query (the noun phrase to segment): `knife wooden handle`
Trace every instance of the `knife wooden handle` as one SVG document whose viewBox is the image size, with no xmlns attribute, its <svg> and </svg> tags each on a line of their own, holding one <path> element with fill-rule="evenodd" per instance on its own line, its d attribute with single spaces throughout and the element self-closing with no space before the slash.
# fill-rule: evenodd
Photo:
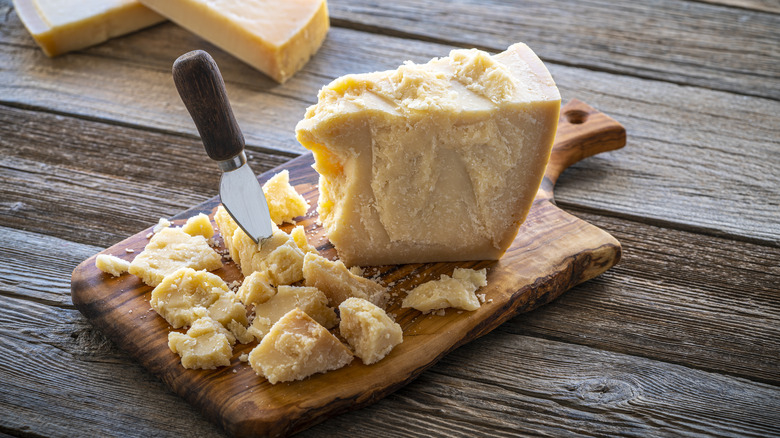
<svg viewBox="0 0 780 438">
<path fill-rule="evenodd" d="M 210 158 L 217 161 L 222 161 L 230 159 L 238 155 L 243 151 L 245 143 L 243 135 L 234 117 L 226 92 L 223 79 L 216 63 L 208 53 L 202 50 L 195 50 L 182 55 L 174 62 L 172 70 L 175 84 L 181 98 L 192 118 L 198 130 L 207 153 Z"/>
</svg>

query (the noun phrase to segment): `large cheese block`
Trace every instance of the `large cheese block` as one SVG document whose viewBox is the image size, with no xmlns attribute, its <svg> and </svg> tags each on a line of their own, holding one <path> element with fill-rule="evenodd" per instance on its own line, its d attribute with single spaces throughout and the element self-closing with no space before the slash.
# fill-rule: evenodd
<svg viewBox="0 0 780 438">
<path fill-rule="evenodd" d="M 319 216 L 342 261 L 349 266 L 444 261 L 498 259 L 510 245 L 527 214 L 542 179 L 554 139 L 560 108 L 560 95 L 549 72 L 530 48 L 519 42 L 495 57 L 478 50 L 453 50 L 448 57 L 434 59 L 423 65 L 407 63 L 392 71 L 343 76 L 320 90 L 317 104 L 310 107 L 296 129 L 298 141 L 314 153 L 319 180 Z"/>
<path fill-rule="evenodd" d="M 271 77 L 278 82 L 283 83 L 302 67 L 320 47 L 329 29 L 329 20 L 326 0 L 140 0 L 146 5 L 185 28 L 214 44 Z"/>
<path fill-rule="evenodd" d="M 14 8 L 25 26 L 46 55 L 55 56 L 70 51 L 82 49 L 137 30 L 147 27 L 165 20 L 165 18 L 145 7 L 136 0 L 14 0 Z"/>
</svg>

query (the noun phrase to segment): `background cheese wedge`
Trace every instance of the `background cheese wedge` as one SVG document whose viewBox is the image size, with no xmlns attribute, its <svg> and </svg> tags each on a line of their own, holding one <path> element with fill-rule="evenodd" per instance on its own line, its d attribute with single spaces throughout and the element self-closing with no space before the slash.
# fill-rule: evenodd
<svg viewBox="0 0 780 438">
<path fill-rule="evenodd" d="M 82 49 L 137 30 L 162 22 L 165 18 L 145 7 L 136 0 L 14 0 L 14 7 L 25 26 L 46 55 L 51 57 L 70 51 Z"/>
<path fill-rule="evenodd" d="M 543 177 L 555 135 L 560 108 L 560 94 L 542 62 L 525 44 L 516 44 L 495 57 L 478 50 L 453 50 L 448 57 L 438 58 L 422 65 L 407 63 L 393 71 L 343 76 L 319 91 L 318 103 L 310 108 L 296 129 L 300 144 L 313 151 L 320 176 L 318 214 L 342 261 L 349 266 L 446 261 L 498 259 L 512 242 L 526 216 Z"/>
<path fill-rule="evenodd" d="M 302 67 L 319 48 L 324 40 L 330 26 L 326 0 L 140 0 L 147 6 L 268 75 L 278 82 L 283 83 Z"/>
</svg>

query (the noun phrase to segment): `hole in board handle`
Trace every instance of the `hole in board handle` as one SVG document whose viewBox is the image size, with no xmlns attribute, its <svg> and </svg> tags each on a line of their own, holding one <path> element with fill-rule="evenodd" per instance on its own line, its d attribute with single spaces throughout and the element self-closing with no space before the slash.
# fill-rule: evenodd
<svg viewBox="0 0 780 438">
<path fill-rule="evenodd" d="M 569 110 L 564 115 L 567 121 L 571 124 L 581 124 L 586 121 L 588 117 L 588 113 L 584 111 L 580 110 Z"/>
</svg>

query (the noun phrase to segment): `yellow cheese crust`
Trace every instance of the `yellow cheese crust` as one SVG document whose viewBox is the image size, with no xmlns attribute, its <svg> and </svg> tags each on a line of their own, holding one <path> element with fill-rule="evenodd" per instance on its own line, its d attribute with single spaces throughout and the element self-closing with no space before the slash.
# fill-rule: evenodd
<svg viewBox="0 0 780 438">
<path fill-rule="evenodd" d="M 525 44 L 516 44 L 495 57 L 478 50 L 453 50 L 448 57 L 435 59 L 424 65 L 406 64 L 393 71 L 341 76 L 320 91 L 317 104 L 309 108 L 295 129 L 299 142 L 314 153 L 320 192 L 318 213 L 330 239 L 345 265 L 369 265 L 443 261 L 498 259 L 513 241 L 532 204 L 550 154 L 559 116 L 560 96 L 549 73 L 535 54 Z"/>
</svg>

